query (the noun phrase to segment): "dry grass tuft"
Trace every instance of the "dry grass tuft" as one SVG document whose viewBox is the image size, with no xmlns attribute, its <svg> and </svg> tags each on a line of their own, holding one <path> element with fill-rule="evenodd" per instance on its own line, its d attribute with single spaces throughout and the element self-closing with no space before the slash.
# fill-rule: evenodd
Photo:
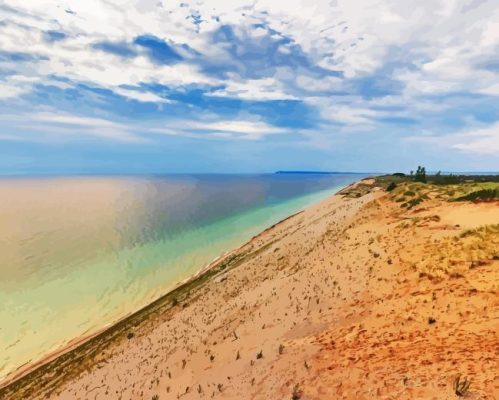
<svg viewBox="0 0 499 400">
<path fill-rule="evenodd" d="M 468 391 L 471 384 L 471 380 L 469 380 L 466 376 L 462 379 L 461 380 L 461 375 L 457 375 L 457 377 L 455 378 L 453 386 L 455 394 L 460 397 L 463 397 Z"/>
</svg>

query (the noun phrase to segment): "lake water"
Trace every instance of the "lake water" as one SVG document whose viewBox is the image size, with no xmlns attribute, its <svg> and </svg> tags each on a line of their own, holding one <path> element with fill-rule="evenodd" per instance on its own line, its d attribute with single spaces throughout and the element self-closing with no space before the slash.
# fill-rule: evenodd
<svg viewBox="0 0 499 400">
<path fill-rule="evenodd" d="M 351 174 L 317 175 L 313 174 L 269 174 L 265 175 L 177 175 L 142 177 L 61 177 L 0 179 L 0 379 L 17 368 L 65 345 L 73 338 L 93 332 L 155 299 L 220 255 L 244 243 L 260 231 L 299 210 L 326 197 L 362 176 Z"/>
</svg>

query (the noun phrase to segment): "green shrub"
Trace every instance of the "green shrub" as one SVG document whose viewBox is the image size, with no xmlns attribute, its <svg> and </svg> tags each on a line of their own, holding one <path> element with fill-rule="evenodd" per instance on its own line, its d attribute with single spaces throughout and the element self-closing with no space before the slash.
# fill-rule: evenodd
<svg viewBox="0 0 499 400">
<path fill-rule="evenodd" d="M 423 200 L 422 198 L 414 198 L 401 205 L 402 208 L 406 208 L 410 209 L 414 207 L 424 201 Z"/>
<path fill-rule="evenodd" d="M 389 192 L 395 189 L 397 185 L 396 184 L 396 183 L 392 181 L 392 182 L 389 183 L 386 189 Z"/>
<path fill-rule="evenodd" d="M 499 198 L 499 193 L 494 189 L 484 189 L 476 191 L 475 191 L 459 197 L 453 200 L 456 201 L 464 201 L 485 200 L 492 200 L 498 198 Z"/>
</svg>

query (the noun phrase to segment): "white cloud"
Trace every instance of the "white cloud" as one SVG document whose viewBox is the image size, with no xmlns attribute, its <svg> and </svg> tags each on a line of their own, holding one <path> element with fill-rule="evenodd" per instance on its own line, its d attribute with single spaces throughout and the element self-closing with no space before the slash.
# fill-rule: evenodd
<svg viewBox="0 0 499 400">
<path fill-rule="evenodd" d="M 131 0 L 102 1 L 94 0 L 61 3 L 45 0 L 18 1 L 6 0 L 5 4 L 20 12 L 11 13 L 3 9 L 0 31 L 3 52 L 29 52 L 33 59 L 20 62 L 6 58 L 0 61 L 0 70 L 9 72 L 0 82 L 0 99 L 11 100 L 29 92 L 39 82 L 67 88 L 80 83 L 110 90 L 131 100 L 162 105 L 171 101 L 154 92 L 147 84 L 158 84 L 181 90 L 191 85 L 218 88 L 209 95 L 258 101 L 299 99 L 315 110 L 325 123 L 342 124 L 352 131 L 371 129 L 379 117 L 412 117 L 411 113 L 435 114 L 446 109 L 449 105 L 429 100 L 426 95 L 443 94 L 450 92 L 477 93 L 499 96 L 496 72 L 479 67 L 481 60 L 496 58 L 499 45 L 499 9 L 493 1 L 486 2 L 434 0 L 317 0 L 313 2 L 302 0 L 213 0 L 180 7 L 181 1 Z M 219 137 L 257 139 L 284 132 L 251 116 L 222 122 L 214 119 L 204 123 L 177 120 L 177 116 L 169 116 L 169 120 L 154 126 L 135 126 L 142 131 L 198 137 Z M 180 46 L 185 44 L 201 54 L 198 59 L 185 49 L 181 51 L 186 60 L 172 65 L 157 65 L 143 52 L 136 57 L 125 58 L 94 48 L 97 42 L 130 43 L 141 34 L 150 34 Z M 237 49 L 231 54 L 232 44 L 213 41 L 213 33 L 223 25 L 231 25 L 237 37 L 246 39 L 253 50 L 271 37 L 276 41 L 285 37 L 292 40 L 262 55 L 262 67 L 255 76 Z M 46 127 L 76 126 L 79 132 L 121 140 L 135 140 L 138 136 L 129 125 L 109 126 L 101 120 L 72 120 L 59 116 L 59 120 L 36 120 Z M 357 80 L 372 78 L 401 83 L 401 93 L 383 98 L 368 99 L 356 85 Z M 478 151 L 480 140 L 488 144 L 497 137 L 484 135 L 480 139 L 451 143 L 459 150 Z M 215 66 L 234 65 L 237 72 L 226 73 L 226 79 L 205 71 L 212 61 Z M 46 30 L 62 31 L 68 36 L 63 40 L 51 43 L 44 39 Z M 280 57 L 294 57 L 299 52 L 300 60 L 289 66 L 271 64 Z M 381 111 L 379 106 L 398 106 L 400 110 Z M 193 23 L 192 14 L 201 16 L 201 24 Z M 328 75 L 320 68 L 338 72 L 338 76 Z M 328 92 L 346 92 L 346 96 L 333 96 Z M 54 75 L 64 79 L 56 81 Z"/>
<path fill-rule="evenodd" d="M 14 70 L 18 71 L 18 76 L 22 75 L 31 80 L 48 81 L 51 76 L 63 77 L 71 81 L 109 89 L 120 95 L 140 101 L 157 102 L 162 103 L 166 100 L 143 88 L 141 92 L 122 89 L 123 85 L 134 86 L 144 83 L 154 83 L 176 87 L 181 87 L 191 84 L 212 85 L 219 82 L 200 73 L 196 66 L 186 63 L 172 65 L 156 65 L 143 55 L 135 58 L 126 59 L 94 48 L 94 44 L 103 41 L 130 41 L 136 36 L 150 31 L 151 18 L 156 20 L 158 16 L 154 14 L 144 19 L 138 14 L 126 12 L 126 6 L 121 10 L 109 4 L 94 0 L 78 3 L 78 7 L 69 7 L 78 14 L 67 14 L 64 7 L 58 6 L 51 2 L 33 1 L 19 14 L 11 14 L 5 15 L 6 24 L 0 26 L 0 35 L 2 39 L 2 51 L 15 53 L 29 51 L 34 59 L 21 62 L 17 61 L 0 61 L 0 69 Z M 55 43 L 48 43 L 44 38 L 44 32 L 51 29 L 64 32 L 68 37 Z M 28 92 L 31 88 L 25 85 L 22 89 L 14 90 L 14 84 L 8 89 L 4 88 L 3 93 L 12 97 Z M 144 20 L 144 26 L 138 26 L 130 21 L 134 17 Z M 19 4 L 12 4 L 13 9 L 20 9 Z M 117 25 L 117 21 L 123 21 L 124 26 Z M 165 37 L 164 31 L 160 37 Z"/>
<path fill-rule="evenodd" d="M 296 99 L 298 98 L 284 92 L 284 89 L 282 84 L 274 78 L 266 78 L 264 79 L 258 79 L 252 80 L 252 79 L 241 82 L 235 81 L 229 81 L 227 85 L 224 89 L 220 89 L 210 93 L 210 96 L 223 97 L 230 97 L 248 100 L 287 100 Z"/>
<path fill-rule="evenodd" d="M 386 113 L 376 111 L 369 107 L 369 103 L 359 98 L 346 97 L 345 99 L 337 97 L 325 98 L 327 97 L 309 97 L 305 99 L 307 103 L 316 107 L 321 110 L 321 116 L 325 121 L 334 122 L 351 126 L 358 130 L 364 129 L 373 125 L 373 118 L 381 116 Z"/>
<path fill-rule="evenodd" d="M 41 134 L 48 138 L 55 137 L 59 139 L 63 138 L 86 137 L 92 137 L 109 140 L 125 142 L 144 142 L 146 139 L 134 133 L 132 127 L 128 125 L 119 123 L 108 119 L 85 117 L 54 111 L 45 111 L 43 112 L 11 114 L 0 114 L 0 120 L 2 123 L 4 131 L 8 131 L 10 137 L 16 137 L 22 141 L 25 130 L 31 135 Z M 31 138 L 38 141 L 42 138 L 36 136 Z"/>
<path fill-rule="evenodd" d="M 499 122 L 488 127 L 475 129 L 458 135 L 455 138 L 457 142 L 451 147 L 467 152 L 486 155 L 487 154 L 498 156 L 499 154 Z"/>
<path fill-rule="evenodd" d="M 303 91 L 310 93 L 318 92 L 337 91 L 343 90 L 344 88 L 343 80 L 337 77 L 331 77 L 331 76 L 319 78 L 314 77 L 306 75 L 297 75 L 295 81 L 296 85 Z"/>
<path fill-rule="evenodd" d="M 134 90 L 129 90 L 118 87 L 113 89 L 114 93 L 115 93 L 124 97 L 142 102 L 162 103 L 166 103 L 170 102 L 169 100 L 150 92 Z"/>
<path fill-rule="evenodd" d="M 204 120 L 196 121 L 182 120 L 166 121 L 160 126 L 149 127 L 144 129 L 149 132 L 177 136 L 182 136 L 194 138 L 223 138 L 230 139 L 259 140 L 266 136 L 286 133 L 286 129 L 277 128 L 261 121 L 255 120 L 233 119 L 235 120 L 224 120 L 216 121 Z"/>
<path fill-rule="evenodd" d="M 303 0 L 275 1 L 261 0 L 242 0 L 231 2 L 219 0 L 181 7 L 180 2 L 119 0 L 111 3 L 95 0 L 69 3 L 65 6 L 51 1 L 35 0 L 21 4 L 14 0 L 5 2 L 22 13 L 4 15 L 9 23 L 1 27 L 2 48 L 7 51 L 26 49 L 33 53 L 50 57 L 28 72 L 38 76 L 57 75 L 114 89 L 120 85 L 135 85 L 140 82 L 154 82 L 180 86 L 192 83 L 203 84 L 220 84 L 218 80 L 205 76 L 195 67 L 186 63 L 159 67 L 143 57 L 127 60 L 94 49 L 90 46 L 97 41 L 130 41 L 139 34 L 147 33 L 178 43 L 186 43 L 209 58 L 223 59 L 227 57 L 226 49 L 211 42 L 210 34 L 220 26 L 215 17 L 223 23 L 234 25 L 236 33 L 243 29 L 251 33 L 255 41 L 267 35 L 265 28 L 253 28 L 254 23 L 265 21 L 272 28 L 293 39 L 317 65 L 343 72 L 347 79 L 372 74 L 393 59 L 401 58 L 420 68 L 400 77 L 412 91 L 432 92 L 462 89 L 483 92 L 495 83 L 495 75 L 478 72 L 474 65 L 475 58 L 487 54 L 494 55 L 499 44 L 499 10 L 492 1 L 479 3 L 427 0 L 417 2 L 406 0 L 318 0 L 312 4 Z M 236 77 L 229 79 L 227 89 L 215 94 L 254 99 L 286 98 L 293 96 L 281 82 L 265 83 L 275 77 L 270 76 L 264 79 L 243 81 Z M 44 41 L 42 32 L 50 29 L 60 30 L 69 34 L 66 40 L 53 44 Z M 191 18 L 192 14 L 201 15 L 202 21 L 198 27 Z M 307 83 L 304 77 L 296 82 L 302 86 Z M 278 51 L 286 51 L 284 44 Z"/>
<path fill-rule="evenodd" d="M 490 86 L 482 88 L 479 92 L 485 94 L 496 96 L 499 96 L 499 83 L 494 83 L 496 84 L 491 84 Z"/>
<path fill-rule="evenodd" d="M 251 119 L 237 118 L 220 120 L 211 115 L 200 115 L 198 120 L 186 119 L 159 119 L 151 121 L 118 121 L 103 117 L 89 117 L 60 112 L 55 110 L 48 109 L 29 113 L 11 114 L 0 114 L 1 135 L 0 140 L 30 140 L 39 141 L 46 138 L 66 139 L 92 137 L 111 141 L 124 142 L 147 142 L 151 140 L 151 135 L 166 135 L 202 139 L 221 138 L 237 140 L 259 140 L 269 135 L 276 135 L 288 133 L 286 129 L 278 128 L 255 118 Z"/>
<path fill-rule="evenodd" d="M 260 121 L 255 121 L 235 120 L 233 121 L 220 121 L 209 123 L 201 123 L 191 124 L 191 127 L 198 130 L 205 130 L 217 133 L 241 136 L 247 139 L 258 139 L 266 135 L 283 133 L 285 130 L 274 127 Z"/>
<path fill-rule="evenodd" d="M 20 75 L 11 75 L 0 81 L 0 99 L 5 99 L 16 98 L 22 94 L 30 92 L 34 83 L 38 81 L 38 78 L 33 78 L 27 77 Z"/>
<path fill-rule="evenodd" d="M 408 137 L 406 140 L 414 142 L 426 143 L 448 149 L 457 149 L 463 152 L 480 155 L 495 155 L 499 154 L 499 121 L 493 124 L 485 127 L 479 127 L 471 128 L 467 130 L 459 132 L 437 136 L 430 133 Z"/>
<path fill-rule="evenodd" d="M 95 118 L 83 117 L 67 114 L 60 114 L 45 112 L 32 115 L 31 119 L 35 121 L 52 123 L 95 128 L 93 127 L 106 128 L 122 128 L 123 126 L 115 122 L 99 118 Z"/>
<path fill-rule="evenodd" d="M 31 90 L 31 87 L 22 87 L 18 85 L 14 85 L 3 82 L 0 82 L 0 99 L 5 99 L 14 98 Z"/>
</svg>

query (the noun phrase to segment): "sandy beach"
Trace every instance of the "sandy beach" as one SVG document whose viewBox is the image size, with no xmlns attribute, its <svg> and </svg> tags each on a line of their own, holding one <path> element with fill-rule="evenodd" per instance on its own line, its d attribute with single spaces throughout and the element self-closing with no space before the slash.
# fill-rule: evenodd
<svg viewBox="0 0 499 400">
<path fill-rule="evenodd" d="M 34 365 L 27 365 L 0 385 L 0 399 L 307 399 L 456 399 L 452 384 L 459 373 L 472 379 L 467 399 L 499 399 L 498 355 L 499 207 L 498 202 L 446 202 L 439 193 L 427 193 L 425 201 L 410 208 L 401 207 L 397 199 L 398 192 L 387 192 L 368 179 L 349 187 L 338 194 L 280 222 L 215 262 L 174 291 L 91 338 L 76 341 L 71 347 Z"/>
</svg>

